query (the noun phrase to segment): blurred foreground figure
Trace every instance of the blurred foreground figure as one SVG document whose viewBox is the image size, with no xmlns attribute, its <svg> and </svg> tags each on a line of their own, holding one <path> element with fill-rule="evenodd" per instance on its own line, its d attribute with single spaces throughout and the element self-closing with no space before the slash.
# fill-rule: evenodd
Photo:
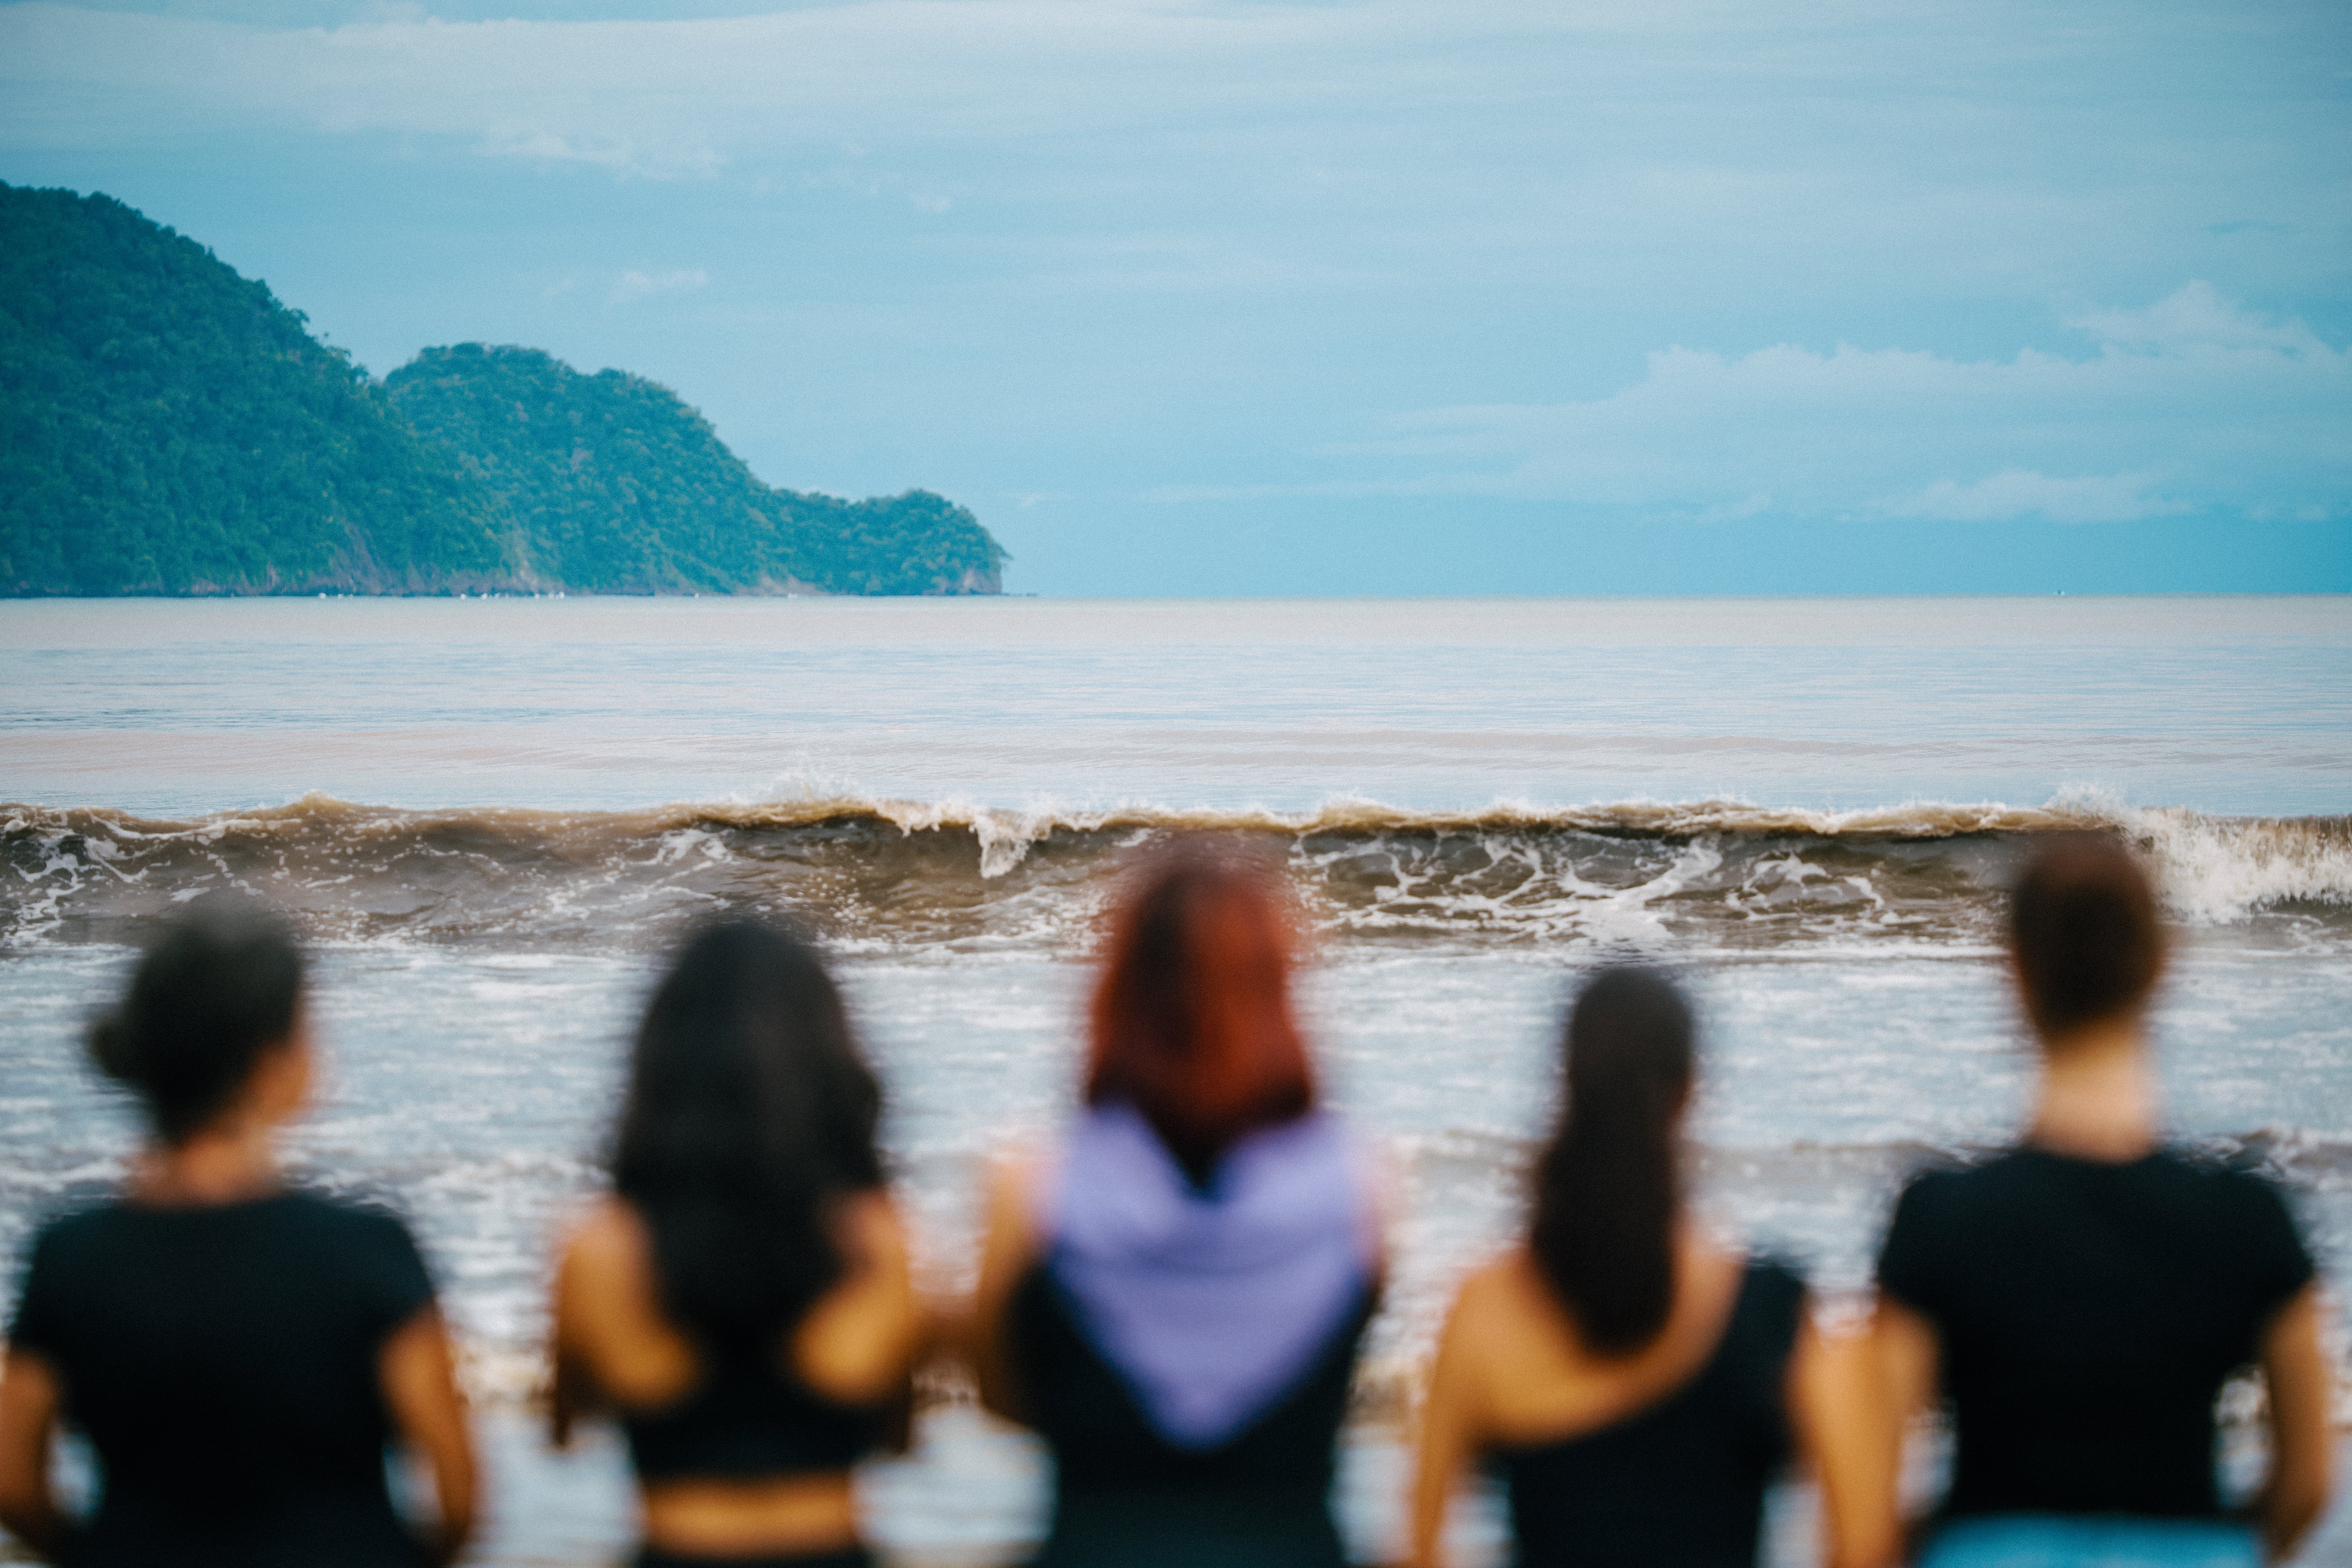
<svg viewBox="0 0 2352 1568">
<path fill-rule="evenodd" d="M 1685 1211 L 1681 1134 L 1694 1081 L 1693 1025 L 1685 1003 L 1664 976 L 1632 968 L 1603 971 L 1579 995 L 1566 1034 L 1564 1115 L 1536 1167 L 1532 1221 L 1523 1242 L 1466 1280 L 1445 1323 L 1423 1416 L 1410 1531 L 1416 1568 L 1440 1564 L 1446 1511 L 1462 1471 L 1475 1459 L 1496 1463 L 1508 1487 L 1516 1563 L 1525 1568 L 1750 1568 L 1759 1562 L 1765 1489 L 1795 1453 L 1810 1458 L 1822 1484 L 1827 1560 L 1868 1568 L 1892 1560 L 1895 1530 L 1864 1342 L 1823 1338 L 1811 1323 L 1805 1282 L 1784 1267 L 1718 1247 Z"/>
<path fill-rule="evenodd" d="M 903 1421 L 910 1364 L 924 1335 L 901 1219 L 886 1185 L 875 1138 L 882 1104 L 877 1083 L 858 1052 L 839 995 L 814 952 L 763 923 L 737 919 L 708 928 L 688 942 L 655 994 L 637 1038 L 612 1162 L 614 1194 L 593 1210 L 565 1245 L 553 1301 L 556 1376 L 552 1436 L 563 1446 L 576 1412 L 601 1405 L 619 1417 L 642 1489 L 643 1568 L 730 1563 L 742 1568 L 855 1568 L 870 1561 L 859 1540 L 850 1470 Z"/>
<path fill-rule="evenodd" d="M 77 1568 L 170 1564 L 173 1568 L 405 1568 L 453 1559 L 472 1523 L 476 1466 L 433 1288 L 409 1234 L 395 1217 L 286 1187 L 272 1155 L 276 1134 L 304 1108 L 313 1071 L 299 951 L 280 923 L 247 905 L 213 900 L 170 918 L 138 966 L 125 998 L 91 1034 L 97 1065 L 139 1097 L 152 1132 L 119 1199 L 51 1222 L 34 1241 L 0 1384 L 0 1521 L 44 1556 Z M 67 1518 L 48 1489 L 51 1447 L 61 1420 L 87 1433 L 103 1470 L 99 1503 L 87 1521 Z M 386 1487 L 385 1451 L 397 1439 L 430 1462 L 439 1521 L 424 1541 L 398 1518 Z"/>
<path fill-rule="evenodd" d="M 1050 1568 L 1338 1565 L 1344 1558 L 1328 1503 L 1335 1447 L 1362 1332 L 1376 1303 L 1385 1261 L 1366 1156 L 1335 1118 L 1316 1107 L 1312 1071 L 1289 1007 L 1290 942 L 1284 903 L 1265 871 L 1215 840 L 1175 844 L 1150 865 L 1118 914 L 1094 1005 L 1085 1108 L 1055 1153 L 1004 1163 L 992 1184 L 971 1331 L 983 1403 L 1042 1434 L 1056 1459 L 1056 1496 L 1049 1535 L 1035 1562 Z"/>
<path fill-rule="evenodd" d="M 1897 1417 L 1908 1418 L 1939 1397 L 1949 1400 L 1958 1435 L 1952 1478 L 1920 1562 L 1935 1568 L 2240 1568 L 2285 1557 L 2323 1510 L 2330 1481 L 2329 1375 L 2321 1355 L 2314 1267 L 2281 1194 L 2257 1177 L 2161 1148 L 2156 1084 L 2144 1033 L 2144 1010 L 2164 964 L 2164 941 L 2150 888 L 2126 848 L 2106 837 L 2070 836 L 2042 847 L 2026 867 L 2011 902 L 2011 960 L 2043 1069 L 2033 1119 L 2022 1145 L 1971 1170 L 1923 1174 L 1902 1194 L 1880 1261 L 1876 1335 Z M 2227 1375 L 2258 1363 L 2268 1382 L 2273 1466 L 2250 1525 L 2225 1516 L 2216 1480 L 2216 1398 Z"/>
</svg>

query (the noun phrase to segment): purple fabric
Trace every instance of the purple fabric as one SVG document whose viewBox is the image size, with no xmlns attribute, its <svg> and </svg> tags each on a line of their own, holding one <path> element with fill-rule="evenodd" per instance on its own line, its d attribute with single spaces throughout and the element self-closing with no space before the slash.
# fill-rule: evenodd
<svg viewBox="0 0 2352 1568">
<path fill-rule="evenodd" d="M 1143 1118 L 1129 1106 L 1089 1109 L 1074 1128 L 1039 1217 L 1050 1267 L 1096 1347 L 1125 1379 L 1150 1423 L 1171 1444 L 1193 1451 L 1216 1447 L 1265 1411 L 1307 1371 L 1350 1311 L 1371 1277 L 1366 1172 L 1360 1152 L 1338 1120 L 1321 1111 L 1250 1135 L 1228 1152 L 1205 1188 L 1194 1188 Z"/>
</svg>

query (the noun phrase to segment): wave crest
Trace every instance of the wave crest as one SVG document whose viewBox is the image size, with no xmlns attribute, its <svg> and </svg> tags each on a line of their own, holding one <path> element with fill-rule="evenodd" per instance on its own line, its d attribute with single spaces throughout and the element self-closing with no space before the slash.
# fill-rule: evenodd
<svg viewBox="0 0 2352 1568">
<path fill-rule="evenodd" d="M 737 906 L 784 912 L 839 942 L 1064 943 L 1086 940 L 1106 882 L 1140 844 L 1174 830 L 1221 830 L 1264 837 L 1286 856 L 1309 914 L 1328 931 L 1371 940 L 1454 936 L 1729 949 L 1904 937 L 1974 945 L 1996 939 L 1999 896 L 2024 847 L 2047 831 L 2103 826 L 2126 832 L 2150 855 L 2174 911 L 2195 923 L 2236 922 L 2271 910 L 2315 913 L 2332 927 L 2352 905 L 2352 817 L 2229 818 L 2075 797 L 2042 805 L 1915 803 L 1833 813 L 1717 801 L 1545 806 L 1516 803 L 1434 814 L 1345 798 L 1306 811 L 988 806 L 834 795 L 582 813 L 507 808 L 408 812 L 310 795 L 283 805 L 173 822 L 99 808 L 0 807 L 0 933 L 9 940 L 119 941 L 130 921 L 213 886 L 239 886 L 279 901 L 326 939 L 470 940 L 641 947 L 698 914 Z"/>
</svg>

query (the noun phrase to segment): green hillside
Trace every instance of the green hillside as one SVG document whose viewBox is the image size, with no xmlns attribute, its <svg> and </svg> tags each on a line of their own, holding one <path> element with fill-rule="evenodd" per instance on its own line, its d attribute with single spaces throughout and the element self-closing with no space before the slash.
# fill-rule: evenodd
<svg viewBox="0 0 2352 1568">
<path fill-rule="evenodd" d="M 488 504 L 414 437 L 363 372 L 307 333 L 302 318 L 186 238 L 108 197 L 0 186 L 0 592 L 14 595 L 230 593 L 338 589 L 373 593 L 449 590 L 507 584 L 513 573 L 503 529 Z"/>
<path fill-rule="evenodd" d="M 663 385 L 614 370 L 586 375 L 536 350 L 468 344 L 427 350 L 384 382 L 392 406 L 519 526 L 526 570 L 537 579 L 580 590 L 621 593 L 783 591 L 811 587 L 846 594 L 995 593 L 1004 553 L 970 512 L 926 491 L 856 503 L 767 488 L 720 440 L 707 421 Z"/>
<path fill-rule="evenodd" d="M 380 384 L 307 331 L 304 319 L 196 244 L 106 196 L 0 186 L 0 595 L 473 591 L 996 593 L 1004 552 L 968 510 L 926 491 L 856 502 L 769 489 L 724 446 L 708 423 L 665 387 L 616 371 L 584 375 L 534 350 L 469 345 L 427 351 Z"/>
</svg>

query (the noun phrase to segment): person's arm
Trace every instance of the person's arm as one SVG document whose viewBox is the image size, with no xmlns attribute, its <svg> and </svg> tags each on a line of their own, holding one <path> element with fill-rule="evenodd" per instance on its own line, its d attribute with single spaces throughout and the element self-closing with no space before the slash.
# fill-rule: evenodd
<svg viewBox="0 0 2352 1568">
<path fill-rule="evenodd" d="M 1022 1422 L 1024 1416 L 1004 1342 L 1011 1298 L 1034 1258 L 1036 1245 L 1030 1206 L 1038 1172 L 1033 1161 L 1013 1158 L 1001 1161 L 991 1170 L 985 1206 L 983 1237 L 977 1283 L 968 1310 L 961 1316 L 962 1351 L 973 1374 L 982 1407 L 1008 1420 Z"/>
<path fill-rule="evenodd" d="M 73 1523 L 59 1507 L 50 1483 L 51 1450 L 63 1404 L 60 1381 L 46 1358 L 32 1351 L 10 1346 L 0 1372 L 0 1524 L 44 1559 L 53 1561 L 61 1554 Z"/>
<path fill-rule="evenodd" d="M 1872 1339 L 1862 1331 L 1825 1332 L 1809 1310 L 1792 1349 L 1787 1376 L 1787 1403 L 1801 1450 L 1819 1483 L 1822 1516 L 1822 1560 L 1832 1568 L 1881 1568 L 1896 1561 L 1899 1546 L 1900 1423 L 1891 1419 Z"/>
<path fill-rule="evenodd" d="M 453 1562 L 473 1531 L 477 1501 L 477 1462 L 463 1399 L 457 1388 L 449 1336 L 437 1309 L 429 1305 L 416 1312 L 387 1339 L 378 1356 L 378 1376 L 394 1428 L 404 1443 L 426 1459 L 433 1477 L 439 1524 L 426 1542 L 436 1563 Z"/>
<path fill-rule="evenodd" d="M 1882 1289 L 1877 1296 L 1870 1332 L 1870 1354 L 1878 1385 L 1878 1439 L 1883 1484 L 1894 1489 L 1895 1516 L 1900 1526 L 1900 1488 L 1904 1471 L 1905 1446 L 1911 1426 L 1940 1396 L 1941 1344 L 1931 1321 Z"/>
<path fill-rule="evenodd" d="M 1462 1472 L 1471 1464 L 1482 1444 L 1480 1350 L 1485 1335 L 1481 1327 L 1481 1277 L 1473 1277 L 1457 1295 L 1445 1321 L 1419 1417 L 1406 1559 L 1410 1568 L 1444 1568 L 1444 1529 Z"/>
<path fill-rule="evenodd" d="M 610 1226 L 604 1211 L 594 1211 L 562 1242 L 550 1283 L 550 1367 L 549 1441 L 557 1451 L 569 1450 L 577 1424 L 602 1405 L 601 1392 L 590 1370 L 581 1342 L 585 1332 L 586 1302 L 610 1288 L 610 1281 L 597 1279 L 600 1253 L 613 1250 L 598 1233 Z"/>
<path fill-rule="evenodd" d="M 2256 1506 L 2270 1562 L 2284 1562 L 2326 1510 L 2332 1489 L 2334 1436 L 2330 1408 L 2334 1378 L 2321 1343 L 2319 1287 L 2315 1280 L 2301 1289 L 2273 1318 L 2260 1342 L 2260 1361 L 2268 1388 L 2268 1415 L 2272 1442 L 2271 1470 Z"/>
<path fill-rule="evenodd" d="M 844 1277 L 809 1313 L 793 1335 L 793 1371 L 815 1390 L 845 1405 L 870 1405 L 905 1392 L 927 1333 L 925 1312 L 914 1288 L 907 1229 L 888 1191 L 878 1189 L 845 1199 L 835 1223 L 845 1267 Z"/>
</svg>

